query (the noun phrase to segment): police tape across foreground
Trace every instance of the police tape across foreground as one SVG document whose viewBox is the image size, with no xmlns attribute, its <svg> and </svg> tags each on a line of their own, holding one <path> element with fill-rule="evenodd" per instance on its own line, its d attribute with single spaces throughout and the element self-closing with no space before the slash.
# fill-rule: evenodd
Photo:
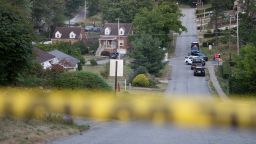
<svg viewBox="0 0 256 144">
<path fill-rule="evenodd" d="M 5 89 L 1 88 L 0 91 L 0 116 L 3 117 L 9 116 L 17 118 L 42 118 L 47 113 L 60 113 L 102 120 L 107 120 L 118 119 L 123 121 L 138 120 L 152 121 L 154 123 L 170 123 L 185 126 L 223 126 L 245 128 L 256 128 L 256 100 L 237 100 L 221 101 L 217 99 L 206 100 L 198 98 L 194 99 L 190 98 L 178 98 L 162 96 L 151 94 L 144 94 L 146 93 L 135 95 L 127 94 L 116 96 L 112 93 L 77 90 L 49 90 L 45 91 L 38 89 L 15 89 L 9 88 Z"/>
</svg>

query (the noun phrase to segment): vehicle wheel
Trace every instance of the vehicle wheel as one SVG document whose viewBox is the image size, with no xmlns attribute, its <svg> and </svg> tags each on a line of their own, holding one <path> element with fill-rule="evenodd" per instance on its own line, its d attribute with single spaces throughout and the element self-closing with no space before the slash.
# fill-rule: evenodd
<svg viewBox="0 0 256 144">
<path fill-rule="evenodd" d="M 188 65 L 188 61 L 186 61 L 186 65 Z"/>
<path fill-rule="evenodd" d="M 196 73 L 194 73 L 194 76 L 196 76 Z"/>
</svg>

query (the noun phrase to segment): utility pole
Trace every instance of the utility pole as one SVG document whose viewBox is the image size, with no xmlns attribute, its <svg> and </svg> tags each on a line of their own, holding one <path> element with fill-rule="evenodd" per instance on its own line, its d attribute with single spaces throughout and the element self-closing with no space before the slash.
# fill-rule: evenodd
<svg viewBox="0 0 256 144">
<path fill-rule="evenodd" d="M 87 14 L 87 4 L 86 0 L 85 1 L 84 14 L 84 20 L 86 20 L 87 16 L 86 18 Z"/>
<path fill-rule="evenodd" d="M 231 37 L 230 39 L 231 35 L 231 16 L 229 16 L 229 58 L 231 62 Z"/>
<path fill-rule="evenodd" d="M 119 39 L 119 35 L 120 23 L 119 24 L 120 18 L 117 18 L 118 22 L 118 31 L 117 29 L 118 35 L 118 49 L 117 52 L 120 48 Z"/>
<path fill-rule="evenodd" d="M 204 30 L 203 29 L 203 25 L 202 22 L 203 24 L 203 19 L 201 15 L 201 22 L 200 31 Z M 203 4 L 202 0 L 200 0 L 201 12 L 203 11 Z"/>
<path fill-rule="evenodd" d="M 239 48 L 240 50 L 239 45 L 239 11 L 237 11 L 237 55 L 239 55 L 239 50 L 240 52 Z"/>
</svg>

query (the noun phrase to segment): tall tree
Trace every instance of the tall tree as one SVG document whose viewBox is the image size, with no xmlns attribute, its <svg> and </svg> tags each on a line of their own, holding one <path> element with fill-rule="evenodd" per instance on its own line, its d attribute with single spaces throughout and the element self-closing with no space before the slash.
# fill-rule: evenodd
<svg viewBox="0 0 256 144">
<path fill-rule="evenodd" d="M 143 66 L 147 68 L 148 72 L 151 74 L 156 74 L 163 68 L 163 64 L 162 61 L 164 57 L 164 52 L 162 48 L 160 47 L 161 43 L 158 38 L 153 38 L 151 35 L 143 34 L 135 37 L 134 38 L 132 42 L 133 50 L 131 54 L 130 54 L 133 59 L 134 59 L 135 63 L 132 64 L 132 68 L 134 69 L 140 67 L 138 66 Z"/>
<path fill-rule="evenodd" d="M 22 72 L 27 65 L 28 64 L 28 60 L 31 54 L 31 28 L 30 24 L 27 20 L 27 19 L 23 17 L 25 15 L 22 15 L 8 3 L 2 2 L 0 2 L 0 34 L 1 32 L 0 39 L 1 39 L 0 44 L 0 83 L 1 85 L 13 83 L 17 77 L 20 72 Z"/>
<path fill-rule="evenodd" d="M 50 34 L 56 26 L 59 26 L 63 24 L 64 20 L 64 0 L 32 0 L 32 18 L 35 29 L 41 30 L 42 31 L 46 31 Z"/>
<path fill-rule="evenodd" d="M 73 14 L 77 13 L 80 9 L 81 6 L 84 6 L 85 2 L 85 0 L 65 0 L 65 15 L 69 17 L 73 16 Z"/>
<path fill-rule="evenodd" d="M 179 19 L 182 15 L 179 10 L 178 6 L 174 3 L 164 2 L 157 6 L 152 9 L 153 10 L 145 9 L 141 10 L 135 17 L 133 22 L 136 33 L 144 33 L 149 34 L 160 39 L 162 48 L 163 47 L 167 47 L 168 46 L 169 38 L 168 34 L 169 36 L 170 31 L 179 32 L 186 30 L 186 28 L 184 27 Z"/>
<path fill-rule="evenodd" d="M 89 13 L 89 16 L 91 16 L 95 15 L 99 12 L 101 11 L 100 6 L 100 0 L 87 0 L 88 9 Z"/>
<path fill-rule="evenodd" d="M 118 21 L 115 19 L 120 18 L 120 22 L 131 23 L 134 17 L 139 11 L 142 8 L 147 8 L 152 9 L 154 4 L 152 0 L 102 0 L 101 3 L 101 8 L 103 15 L 103 19 L 109 22 L 114 22 Z"/>
<path fill-rule="evenodd" d="M 246 9 L 244 14 L 241 14 L 241 12 L 239 17 L 242 19 L 239 22 L 239 34 L 241 42 L 241 44 L 245 45 L 247 44 L 251 44 L 256 45 L 256 40 L 255 42 L 256 36 L 256 21 L 255 17 L 256 13 L 256 2 L 252 0 L 247 0 L 246 3 Z"/>
<path fill-rule="evenodd" d="M 236 93 L 256 93 L 256 80 L 255 76 L 256 72 L 256 46 L 251 45 L 247 45 L 241 49 L 241 52 L 239 56 L 236 60 L 236 63 L 232 77 L 231 86 L 232 91 Z"/>
</svg>

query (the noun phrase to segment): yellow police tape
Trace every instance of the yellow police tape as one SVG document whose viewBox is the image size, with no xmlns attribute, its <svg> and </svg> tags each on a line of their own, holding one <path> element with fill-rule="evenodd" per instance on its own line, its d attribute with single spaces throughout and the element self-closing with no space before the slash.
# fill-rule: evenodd
<svg viewBox="0 0 256 144">
<path fill-rule="evenodd" d="M 38 118 L 43 117 L 45 113 L 58 113 L 69 114 L 73 116 L 81 116 L 89 118 L 95 118 L 101 120 L 106 120 L 117 119 L 125 121 L 132 120 L 142 120 L 151 121 L 155 123 L 172 123 L 177 125 L 194 126 L 211 126 L 216 125 L 223 126 L 256 128 L 256 102 L 253 100 L 236 100 L 222 101 L 215 99 L 210 100 L 186 98 L 178 98 L 162 96 L 157 96 L 145 94 L 131 95 L 127 94 L 116 96 L 112 93 L 98 92 L 96 91 L 92 92 L 80 90 L 51 90 L 29 89 L 2 88 L 0 91 L 0 117 L 12 116 L 18 118 L 27 118 L 34 117 Z"/>
</svg>

